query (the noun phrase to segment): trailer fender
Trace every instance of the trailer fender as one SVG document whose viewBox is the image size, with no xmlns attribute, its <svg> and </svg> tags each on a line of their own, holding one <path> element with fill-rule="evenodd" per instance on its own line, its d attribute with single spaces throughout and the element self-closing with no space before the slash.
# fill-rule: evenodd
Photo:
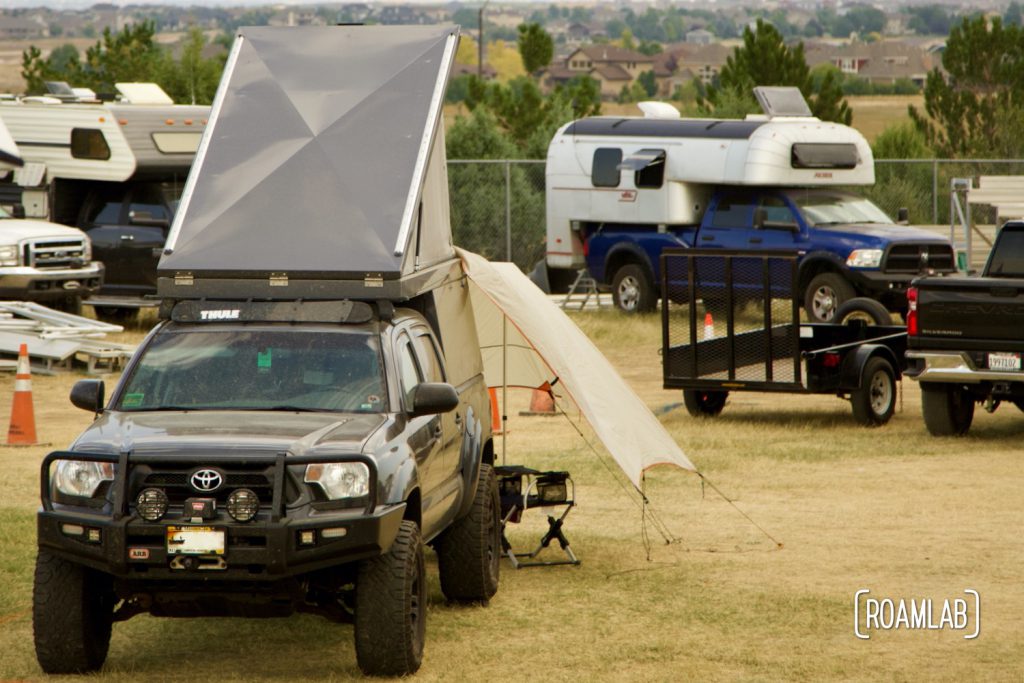
<svg viewBox="0 0 1024 683">
<path fill-rule="evenodd" d="M 864 344 L 848 353 L 842 365 L 840 380 L 840 388 L 844 390 L 855 390 L 861 388 L 861 382 L 864 368 L 870 358 L 878 356 L 887 360 L 893 368 L 894 377 L 898 382 L 901 378 L 901 367 L 893 351 L 883 344 Z"/>
</svg>

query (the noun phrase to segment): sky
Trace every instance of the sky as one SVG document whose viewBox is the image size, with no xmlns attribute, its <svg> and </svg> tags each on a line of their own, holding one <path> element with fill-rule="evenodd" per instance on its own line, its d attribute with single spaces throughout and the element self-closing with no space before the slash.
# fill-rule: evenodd
<svg viewBox="0 0 1024 683">
<path fill-rule="evenodd" d="M 318 4 L 315 0 L 0 0 L 0 9 L 35 7 L 46 7 L 54 9 L 84 9 L 101 2 L 122 7 L 129 5 L 160 5 L 188 7 L 197 5 L 206 6 L 236 6 L 304 5 L 311 6 Z M 348 1 L 379 5 L 383 4 L 404 5 L 427 4 L 432 5 L 445 4 L 445 0 L 388 0 L 384 2 L 363 0 L 336 0 L 322 4 L 340 4 Z M 500 4 L 524 3 L 528 2 L 537 3 L 555 2 L 561 5 L 579 4 L 580 0 L 500 0 Z"/>
</svg>

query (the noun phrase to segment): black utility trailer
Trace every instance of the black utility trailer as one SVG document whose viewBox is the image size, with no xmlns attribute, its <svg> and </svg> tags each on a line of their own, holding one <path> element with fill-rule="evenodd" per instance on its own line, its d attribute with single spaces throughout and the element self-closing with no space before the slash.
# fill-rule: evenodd
<svg viewBox="0 0 1024 683">
<path fill-rule="evenodd" d="M 805 323 L 800 321 L 800 256 L 797 252 L 676 249 L 662 252 L 663 387 L 683 390 L 685 405 L 692 416 L 713 416 L 721 413 L 730 390 L 834 395 L 850 398 L 855 419 L 867 426 L 886 424 L 894 411 L 897 392 L 896 383 L 902 376 L 907 338 L 905 326 L 893 326 L 887 309 L 872 299 L 851 299 L 837 311 L 836 323 Z"/>
</svg>

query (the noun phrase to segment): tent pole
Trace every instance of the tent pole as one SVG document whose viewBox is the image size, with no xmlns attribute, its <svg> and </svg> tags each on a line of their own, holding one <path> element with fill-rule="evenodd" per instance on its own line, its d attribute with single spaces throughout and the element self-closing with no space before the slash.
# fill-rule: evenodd
<svg viewBox="0 0 1024 683">
<path fill-rule="evenodd" d="M 503 330 L 502 351 L 503 365 L 502 378 L 503 382 L 502 389 L 501 413 L 502 423 L 502 466 L 506 465 L 506 449 L 507 421 L 507 316 L 503 315 Z"/>
</svg>

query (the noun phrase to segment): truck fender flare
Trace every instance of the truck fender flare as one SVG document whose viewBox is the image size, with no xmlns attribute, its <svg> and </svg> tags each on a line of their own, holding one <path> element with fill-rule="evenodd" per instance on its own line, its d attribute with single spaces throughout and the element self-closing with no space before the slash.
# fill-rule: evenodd
<svg viewBox="0 0 1024 683">
<path fill-rule="evenodd" d="M 384 502 L 391 504 L 400 503 L 408 500 L 411 494 L 420 487 L 415 457 L 412 453 L 406 452 L 396 472 L 386 484 L 387 489 L 384 493 Z"/>
<path fill-rule="evenodd" d="M 609 264 L 625 255 L 627 261 L 640 263 L 645 269 L 652 279 L 652 283 L 657 286 L 653 276 L 654 270 L 649 258 L 642 248 L 637 244 L 630 242 L 620 242 L 611 248 L 608 253 L 605 260 L 605 279 L 607 284 L 610 284 L 614 278 L 615 273 L 610 271 Z"/>
<path fill-rule="evenodd" d="M 808 253 L 800 259 L 798 266 L 798 282 L 801 283 L 800 290 L 801 295 L 804 286 L 813 278 L 813 274 L 829 271 L 841 273 L 845 276 L 849 272 L 845 262 L 835 254 L 825 251 L 814 251 Z"/>
<path fill-rule="evenodd" d="M 463 485 L 459 507 L 456 519 L 460 519 L 469 513 L 472 506 L 479 477 L 483 451 L 482 435 L 483 429 L 481 421 L 476 418 L 473 408 L 468 407 L 465 418 L 465 429 L 460 451 L 460 459 L 463 481 Z"/>
<path fill-rule="evenodd" d="M 901 366 L 892 350 L 883 344 L 863 344 L 847 355 L 841 368 L 840 387 L 845 390 L 855 390 L 861 388 L 861 381 L 864 368 L 868 361 L 874 357 L 881 357 L 888 361 L 893 369 L 895 380 L 899 381 L 902 377 Z"/>
</svg>

